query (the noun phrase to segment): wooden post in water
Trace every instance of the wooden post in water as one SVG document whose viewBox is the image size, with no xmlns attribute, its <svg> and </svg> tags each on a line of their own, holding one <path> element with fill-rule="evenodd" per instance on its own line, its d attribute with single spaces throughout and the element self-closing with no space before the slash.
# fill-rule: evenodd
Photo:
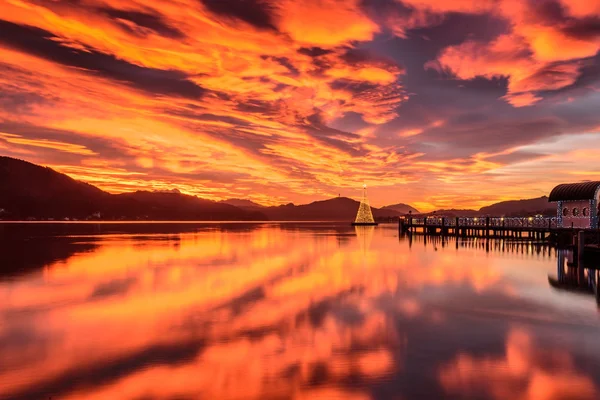
<svg viewBox="0 0 600 400">
<path fill-rule="evenodd" d="M 489 236 L 490 222 L 490 217 L 488 217 L 490 216 L 486 217 L 486 233 L 485 235 L 488 239 L 490 235 Z"/>
<path fill-rule="evenodd" d="M 577 267 L 583 269 L 584 260 L 585 238 L 585 231 L 582 230 L 578 232 L 577 239 Z"/>
</svg>

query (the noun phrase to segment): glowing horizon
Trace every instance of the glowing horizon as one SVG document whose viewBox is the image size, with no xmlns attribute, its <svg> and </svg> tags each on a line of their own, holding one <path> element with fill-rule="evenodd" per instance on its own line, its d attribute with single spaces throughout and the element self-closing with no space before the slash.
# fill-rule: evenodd
<svg viewBox="0 0 600 400">
<path fill-rule="evenodd" d="M 124 0 L 84 0 L 76 2 L 13 0 L 0 4 L 0 125 L 0 154 L 45 165 L 111 192 L 174 189 L 208 199 L 245 198 L 267 205 L 309 202 L 337 196 L 360 198 L 361 184 L 368 185 L 371 204 L 376 207 L 405 202 L 424 212 L 442 208 L 479 208 L 495 202 L 545 196 L 555 184 L 600 179 L 600 123 L 600 6 L 589 1 L 443 0 L 178 0 L 171 2 Z"/>
</svg>

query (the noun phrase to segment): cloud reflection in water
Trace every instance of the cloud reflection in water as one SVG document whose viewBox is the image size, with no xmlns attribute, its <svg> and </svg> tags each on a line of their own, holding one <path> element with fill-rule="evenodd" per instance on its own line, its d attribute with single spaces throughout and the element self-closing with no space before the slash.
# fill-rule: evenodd
<svg viewBox="0 0 600 400">
<path fill-rule="evenodd" d="M 514 399 L 596 398 L 600 374 L 589 366 L 600 361 L 600 352 L 588 346 L 600 328 L 593 299 L 570 297 L 565 302 L 547 286 L 547 273 L 556 268 L 554 253 L 497 251 L 495 242 L 488 253 L 476 243 L 422 245 L 422 238 L 398 239 L 394 226 L 362 230 L 332 225 L 265 224 L 246 228 L 204 227 L 193 232 L 171 233 L 84 235 L 68 239 L 87 248 L 62 259 L 49 258 L 44 268 L 0 282 L 0 391 L 15 399 L 38 398 L 134 399 L 211 398 L 242 399 L 299 398 L 389 399 L 398 398 L 503 398 L 508 390 Z"/>
</svg>

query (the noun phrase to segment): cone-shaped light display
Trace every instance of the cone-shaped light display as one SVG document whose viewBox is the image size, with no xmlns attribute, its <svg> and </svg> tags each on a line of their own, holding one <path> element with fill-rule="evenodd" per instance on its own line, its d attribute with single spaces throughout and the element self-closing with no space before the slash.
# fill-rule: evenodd
<svg viewBox="0 0 600 400">
<path fill-rule="evenodd" d="M 375 223 L 372 213 L 367 196 L 366 183 L 363 187 L 363 196 L 356 216 L 355 223 L 363 224 L 366 223 Z"/>
</svg>

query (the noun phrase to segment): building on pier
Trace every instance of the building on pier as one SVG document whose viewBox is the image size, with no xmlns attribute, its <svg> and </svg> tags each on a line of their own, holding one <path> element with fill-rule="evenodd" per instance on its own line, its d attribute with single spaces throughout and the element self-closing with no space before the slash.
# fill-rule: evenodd
<svg viewBox="0 0 600 400">
<path fill-rule="evenodd" d="M 557 186 L 550 192 L 549 201 L 557 203 L 557 226 L 560 228 L 566 228 L 593 229 L 598 227 L 600 212 L 600 181 L 592 181 L 588 182 L 563 184 Z"/>
</svg>

